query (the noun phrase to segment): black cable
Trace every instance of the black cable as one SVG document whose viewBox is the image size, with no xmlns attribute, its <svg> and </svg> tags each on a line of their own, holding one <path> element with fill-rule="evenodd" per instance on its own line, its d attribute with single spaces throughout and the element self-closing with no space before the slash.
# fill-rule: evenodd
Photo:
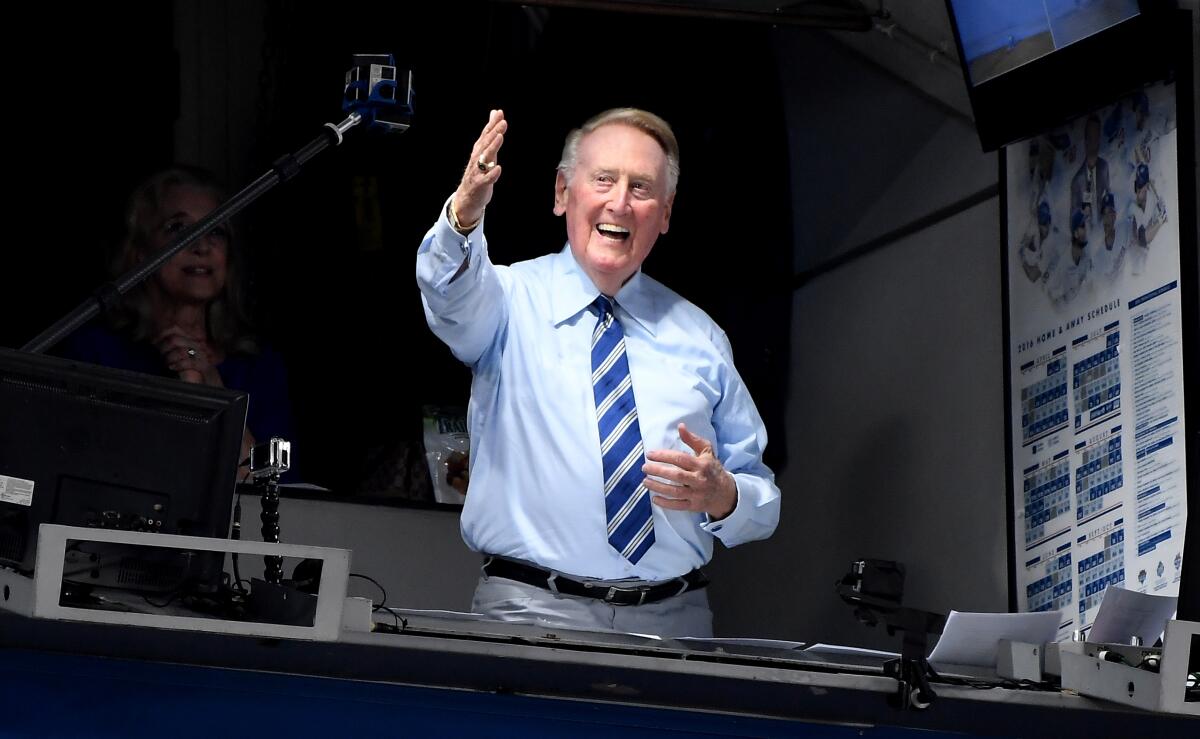
<svg viewBox="0 0 1200 739">
<path fill-rule="evenodd" d="M 236 491 L 235 505 L 233 511 L 233 518 L 230 538 L 233 540 L 240 540 L 241 528 L 241 507 L 240 502 L 241 494 L 241 485 L 236 485 Z M 239 556 L 237 552 L 231 552 L 231 562 L 234 578 L 234 589 L 238 590 L 244 598 L 249 592 L 241 583 L 246 582 L 240 577 L 239 560 Z M 248 464 L 248 458 L 244 464 Z"/>
<path fill-rule="evenodd" d="M 399 616 L 393 608 L 381 606 L 373 610 L 377 611 L 382 610 L 392 615 L 395 622 L 394 626 L 383 624 L 375 624 L 376 630 L 386 631 L 391 630 L 391 633 L 402 633 L 407 627 L 407 620 Z"/>
<path fill-rule="evenodd" d="M 382 597 L 378 605 L 374 606 L 373 611 L 377 611 L 385 608 L 384 604 L 387 602 L 387 591 L 378 581 L 368 576 L 356 573 L 350 573 L 349 577 L 353 578 L 356 577 L 369 581 L 373 584 L 380 590 Z"/>
<path fill-rule="evenodd" d="M 1057 692 L 1060 688 L 1047 681 L 1034 681 L 1026 679 L 1016 680 L 1004 678 L 999 678 L 992 680 L 958 677 L 952 677 L 939 674 L 931 667 L 929 668 L 931 683 L 967 687 L 982 690 L 998 688 L 1035 690 Z"/>
</svg>

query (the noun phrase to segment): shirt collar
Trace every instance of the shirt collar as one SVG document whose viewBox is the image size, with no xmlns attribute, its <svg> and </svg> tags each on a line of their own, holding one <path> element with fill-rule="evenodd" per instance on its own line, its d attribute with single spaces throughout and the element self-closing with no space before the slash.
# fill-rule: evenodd
<svg viewBox="0 0 1200 739">
<path fill-rule="evenodd" d="M 578 264 L 568 243 L 553 259 L 553 274 L 551 290 L 552 300 L 552 319 L 556 327 L 587 309 L 601 292 Z M 656 333 L 651 318 L 654 312 L 654 300 L 647 286 L 647 279 L 639 269 L 621 288 L 615 297 L 618 310 L 632 318 L 652 336 Z"/>
</svg>

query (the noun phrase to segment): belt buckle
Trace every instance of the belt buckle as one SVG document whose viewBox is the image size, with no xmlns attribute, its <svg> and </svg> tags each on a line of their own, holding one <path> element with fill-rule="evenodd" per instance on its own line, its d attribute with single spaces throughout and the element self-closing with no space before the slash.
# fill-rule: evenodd
<svg viewBox="0 0 1200 739">
<path fill-rule="evenodd" d="M 639 606 L 643 605 L 650 590 L 650 586 L 642 586 L 635 588 L 621 588 L 610 585 L 603 599 L 607 603 L 613 604 L 618 594 L 633 593 L 638 593 L 638 599 L 636 603 L 631 604 Z M 623 603 L 619 603 L 616 605 L 628 605 Z"/>
<path fill-rule="evenodd" d="M 681 595 L 689 590 L 692 584 L 686 579 L 686 576 L 682 576 L 676 579 L 680 582 L 680 588 L 673 596 L 677 596 Z"/>
</svg>

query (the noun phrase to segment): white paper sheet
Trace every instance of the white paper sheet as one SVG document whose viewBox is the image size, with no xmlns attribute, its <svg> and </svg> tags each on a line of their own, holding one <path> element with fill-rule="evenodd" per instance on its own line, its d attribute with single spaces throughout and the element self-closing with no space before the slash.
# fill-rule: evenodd
<svg viewBox="0 0 1200 739">
<path fill-rule="evenodd" d="M 929 658 L 930 662 L 988 667 L 995 667 L 999 639 L 1005 639 L 1035 644 L 1042 644 L 1054 640 L 1061 618 L 1060 612 L 1054 611 L 1028 613 L 965 613 L 951 610 L 941 637 Z"/>
<path fill-rule="evenodd" d="M 1155 595 L 1137 592 L 1110 585 L 1106 590 L 1095 621 L 1087 636 L 1088 642 L 1128 644 L 1131 636 L 1139 636 L 1144 646 L 1152 646 L 1165 629 L 1166 623 L 1176 611 L 1178 598 L 1174 596 Z"/>
</svg>

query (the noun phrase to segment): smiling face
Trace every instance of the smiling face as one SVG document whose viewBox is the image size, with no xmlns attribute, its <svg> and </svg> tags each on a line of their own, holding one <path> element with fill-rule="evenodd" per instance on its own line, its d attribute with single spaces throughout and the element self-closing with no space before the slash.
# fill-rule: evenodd
<svg viewBox="0 0 1200 739">
<path fill-rule="evenodd" d="M 168 299 L 179 304 L 206 304 L 219 296 L 225 287 L 229 242 L 229 232 L 225 224 L 221 224 L 177 254 L 154 275 L 154 286 Z M 217 207 L 218 203 L 215 197 L 204 189 L 189 185 L 180 184 L 171 187 L 165 192 L 157 218 L 149 224 L 146 243 L 149 251 L 143 258 L 164 248 L 192 225 Z"/>
<path fill-rule="evenodd" d="M 554 213 L 566 216 L 568 240 L 576 260 L 595 285 L 606 295 L 613 296 L 627 280 L 635 274 L 649 254 L 659 235 L 667 232 L 674 195 L 669 189 L 667 155 L 657 141 L 647 133 L 628 125 L 612 123 L 585 134 L 579 143 L 577 163 L 569 179 L 560 171 L 556 180 Z"/>
</svg>

